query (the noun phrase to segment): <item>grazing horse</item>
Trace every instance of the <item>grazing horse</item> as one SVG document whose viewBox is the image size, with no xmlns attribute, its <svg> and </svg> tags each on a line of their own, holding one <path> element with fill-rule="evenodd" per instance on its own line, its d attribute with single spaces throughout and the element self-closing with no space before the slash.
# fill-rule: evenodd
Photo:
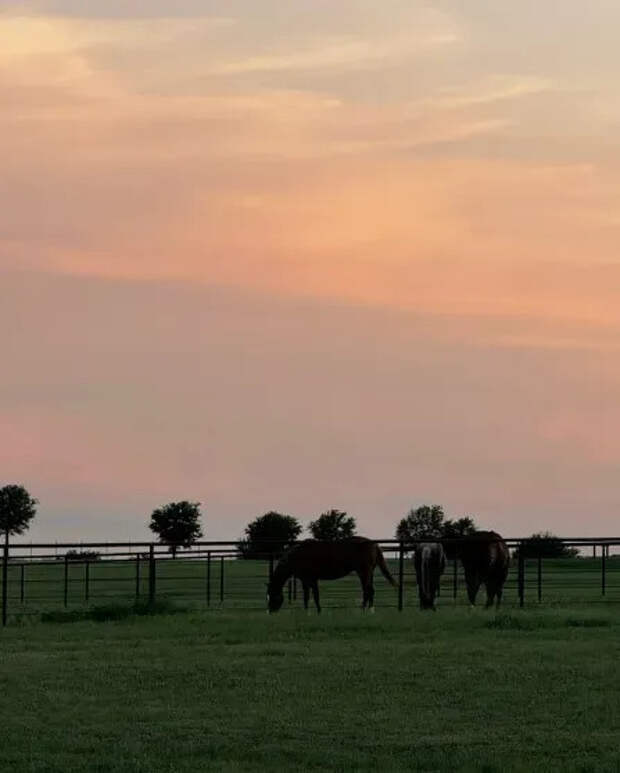
<svg viewBox="0 0 620 773">
<path fill-rule="evenodd" d="M 311 589 L 317 610 L 321 613 L 318 585 L 319 580 L 339 579 L 353 572 L 357 573 L 362 587 L 363 596 L 362 609 L 369 607 L 372 611 L 374 603 L 373 573 L 376 565 L 393 587 L 398 586 L 387 568 L 381 549 L 374 541 L 361 537 L 354 537 L 333 542 L 313 540 L 305 540 L 294 546 L 280 559 L 268 584 L 268 612 L 277 612 L 283 604 L 283 586 L 291 576 L 298 577 L 302 584 L 304 599 L 304 607 L 308 609 L 309 595 Z"/>
<path fill-rule="evenodd" d="M 475 604 L 477 593 L 481 584 L 485 584 L 487 595 L 486 608 L 491 607 L 495 601 L 498 608 L 501 601 L 504 584 L 507 578 L 509 563 L 509 550 L 503 538 L 497 533 L 493 531 L 479 531 L 458 541 L 445 544 L 446 552 L 449 558 L 460 558 L 463 565 L 469 601 L 472 606 Z"/>
<path fill-rule="evenodd" d="M 438 592 L 440 580 L 445 568 L 445 558 L 443 546 L 438 542 L 424 542 L 418 544 L 415 549 L 414 560 L 420 605 L 420 609 L 431 609 L 435 612 L 435 598 Z"/>
</svg>

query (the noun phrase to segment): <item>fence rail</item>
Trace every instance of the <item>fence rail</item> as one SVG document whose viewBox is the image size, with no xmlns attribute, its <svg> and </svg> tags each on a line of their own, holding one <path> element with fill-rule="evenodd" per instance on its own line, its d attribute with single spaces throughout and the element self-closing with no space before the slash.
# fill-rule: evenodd
<svg viewBox="0 0 620 773">
<path fill-rule="evenodd" d="M 172 557 L 166 546 L 153 543 L 20 543 L 3 545 L 1 574 L 2 626 L 6 625 L 10 616 L 38 615 L 45 610 L 92 604 L 141 600 L 151 604 L 158 598 L 168 598 L 203 607 L 259 608 L 265 606 L 265 583 L 270 577 L 282 545 L 275 542 L 260 558 L 244 558 L 237 542 L 213 541 L 198 543 Z M 547 558 L 530 554 L 534 544 L 527 540 L 510 538 L 505 540 L 513 552 L 518 548 L 518 555 L 512 562 L 504 598 L 507 604 L 581 602 L 620 602 L 620 538 L 569 538 L 561 540 L 565 546 L 578 548 L 582 555 L 577 558 Z M 402 610 L 416 604 L 415 575 L 411 559 L 413 544 L 387 539 L 377 540 L 398 583 L 397 593 L 380 580 L 377 584 L 377 603 Z M 322 600 L 329 606 L 351 605 L 359 592 L 358 578 L 350 577 L 340 581 L 321 584 Z M 445 569 L 439 594 L 453 603 L 465 602 L 465 583 L 459 562 L 455 560 Z M 293 579 L 288 583 L 286 596 L 290 605 L 298 601 L 297 581 Z M 100 557 L 72 555 L 68 551 L 98 550 Z"/>
</svg>

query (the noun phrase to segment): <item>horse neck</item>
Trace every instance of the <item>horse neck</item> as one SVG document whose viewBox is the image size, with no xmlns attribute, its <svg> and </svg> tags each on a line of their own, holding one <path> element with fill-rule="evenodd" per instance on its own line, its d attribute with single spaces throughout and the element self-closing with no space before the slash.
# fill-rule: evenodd
<svg viewBox="0 0 620 773">
<path fill-rule="evenodd" d="M 274 588 L 280 590 L 293 573 L 293 571 L 288 562 L 284 557 L 278 563 L 274 570 L 271 581 Z"/>
</svg>

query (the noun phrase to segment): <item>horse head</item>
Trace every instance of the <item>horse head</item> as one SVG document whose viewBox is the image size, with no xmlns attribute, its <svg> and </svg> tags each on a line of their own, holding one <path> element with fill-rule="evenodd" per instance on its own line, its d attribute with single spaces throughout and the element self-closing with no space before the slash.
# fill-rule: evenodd
<svg viewBox="0 0 620 773">
<path fill-rule="evenodd" d="M 281 608 L 284 601 L 284 596 L 281 588 L 274 587 L 272 583 L 267 583 L 267 600 L 269 613 L 275 613 Z"/>
</svg>

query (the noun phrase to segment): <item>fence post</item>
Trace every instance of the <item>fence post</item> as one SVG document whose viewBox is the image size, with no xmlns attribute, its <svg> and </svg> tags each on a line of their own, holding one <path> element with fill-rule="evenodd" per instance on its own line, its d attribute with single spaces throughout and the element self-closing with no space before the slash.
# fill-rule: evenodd
<svg viewBox="0 0 620 773">
<path fill-rule="evenodd" d="M 85 601 L 88 602 L 90 597 L 90 562 L 86 560 L 85 565 Z"/>
<path fill-rule="evenodd" d="M 149 548 L 149 604 L 153 605 L 155 600 L 156 588 L 156 566 L 154 550 L 154 546 L 152 543 Z"/>
<path fill-rule="evenodd" d="M 601 587 L 602 595 L 605 596 L 606 592 L 606 546 L 602 544 L 601 549 Z"/>
<path fill-rule="evenodd" d="M 458 559 L 455 557 L 453 561 L 453 600 L 456 600 L 457 596 L 458 572 Z"/>
<path fill-rule="evenodd" d="M 25 564 L 23 563 L 21 564 L 20 583 L 20 600 L 23 605 L 25 598 Z"/>
<path fill-rule="evenodd" d="M 67 607 L 68 603 L 68 566 L 69 562 L 68 561 L 67 555 L 65 552 L 64 561 L 64 607 Z"/>
<path fill-rule="evenodd" d="M 7 606 L 8 600 L 8 571 L 9 549 L 9 536 L 8 529 L 5 533 L 5 539 L 3 552 L 2 575 L 2 627 L 6 626 L 7 622 L 7 616 L 8 610 Z"/>
<path fill-rule="evenodd" d="M 398 610 L 402 612 L 403 606 L 403 600 L 404 586 L 403 580 L 404 570 L 404 548 L 403 543 L 404 542 L 400 541 L 399 546 L 399 559 L 398 582 Z"/>
<path fill-rule="evenodd" d="M 223 602 L 224 596 L 224 556 L 222 555 L 220 559 L 220 604 L 224 603 Z"/>
<path fill-rule="evenodd" d="M 540 603 L 542 599 L 542 557 L 539 553 L 537 563 L 537 582 L 538 602 Z"/>
<path fill-rule="evenodd" d="M 137 599 L 140 595 L 140 556 L 139 551 L 136 555 L 136 565 L 135 588 L 135 593 Z"/>
<path fill-rule="evenodd" d="M 518 586 L 519 606 L 524 607 L 524 595 L 525 575 L 524 552 L 524 543 L 520 541 L 519 545 L 518 568 Z"/>
<path fill-rule="evenodd" d="M 206 572 L 206 601 L 208 607 L 211 603 L 211 551 L 207 551 Z"/>
</svg>

